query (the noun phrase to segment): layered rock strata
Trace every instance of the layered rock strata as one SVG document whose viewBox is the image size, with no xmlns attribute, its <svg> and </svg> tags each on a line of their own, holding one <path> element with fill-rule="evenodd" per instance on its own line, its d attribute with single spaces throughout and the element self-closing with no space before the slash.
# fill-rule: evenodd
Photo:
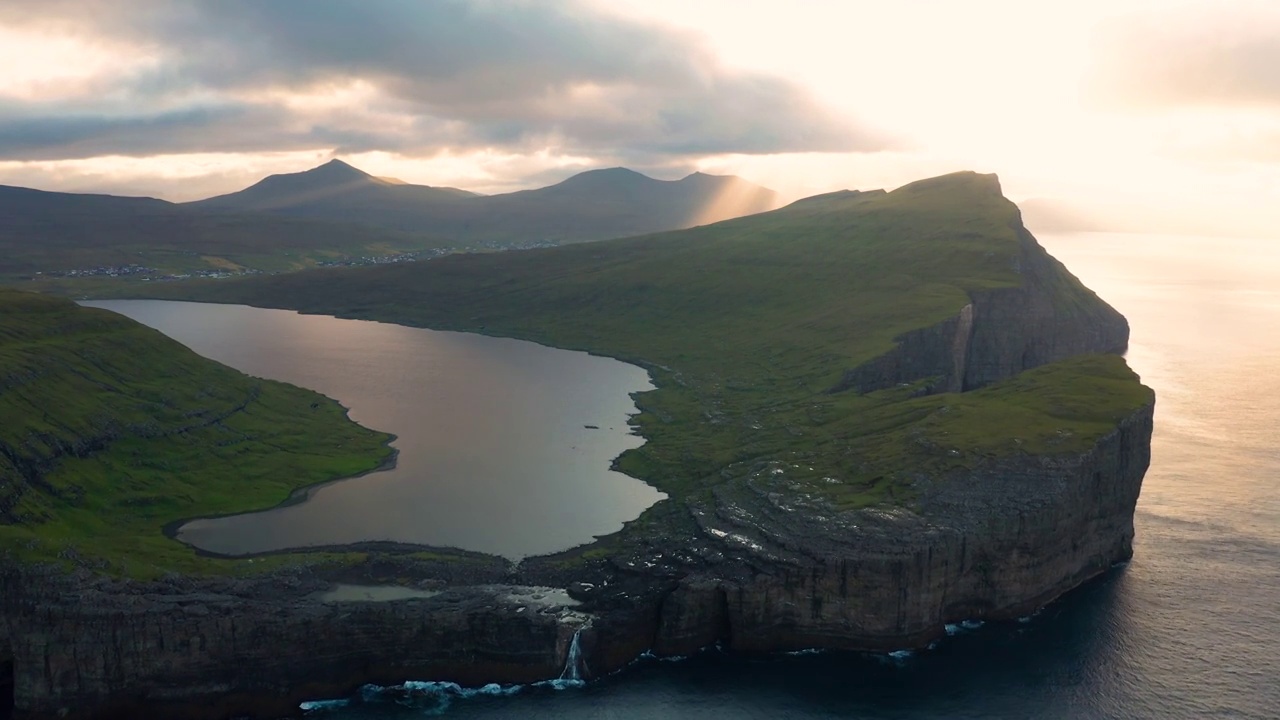
<svg viewBox="0 0 1280 720">
<path fill-rule="evenodd" d="M 522 683 L 558 677 L 574 633 L 581 628 L 586 673 L 598 675 L 620 669 L 644 651 L 680 656 L 715 643 L 742 652 L 771 652 L 816 647 L 881 650 L 923 646 L 943 634 L 943 624 L 964 619 L 1001 619 L 1026 614 L 1131 555 L 1133 511 L 1149 457 L 1150 407 L 1132 415 L 1088 452 L 1057 458 L 1026 457 L 995 462 L 969 473 L 916 479 L 922 512 L 876 510 L 831 514 L 819 499 L 783 494 L 761 481 L 745 481 L 718 493 L 714 501 L 684 508 L 693 521 L 686 537 L 631 537 L 632 551 L 567 575 L 532 564 L 500 578 L 494 569 L 458 577 L 434 597 L 383 602 L 327 602 L 321 598 L 334 579 L 312 573 L 276 574 L 253 581 L 171 579 L 144 584 L 10 565 L 3 575 L 3 612 L 14 663 L 18 717 L 123 718 L 158 713 L 170 718 L 279 717 L 296 713 L 301 700 L 347 696 L 364 683 L 391 684 L 421 677 L 469 684 Z M 498 579 L 522 583 L 542 580 L 572 590 L 491 582 Z M 405 560 L 394 576 L 428 573 Z"/>
</svg>

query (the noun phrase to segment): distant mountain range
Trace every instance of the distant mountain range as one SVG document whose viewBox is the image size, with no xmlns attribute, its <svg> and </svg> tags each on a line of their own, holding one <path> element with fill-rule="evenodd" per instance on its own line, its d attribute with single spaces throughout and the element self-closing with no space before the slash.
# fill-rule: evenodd
<svg viewBox="0 0 1280 720">
<path fill-rule="evenodd" d="M 0 281 L 30 277 L 108 275 L 128 266 L 150 267 L 152 275 L 293 270 L 323 264 L 367 263 L 445 248 L 487 247 L 496 249 L 597 240 L 684 228 L 771 209 L 778 203 L 774 192 L 737 178 L 696 173 L 678 181 L 660 181 L 623 168 L 584 172 L 555 185 L 533 190 L 486 196 L 454 188 L 422 186 L 370 175 L 336 159 L 306 172 L 272 175 L 242 191 L 181 205 L 156 199 L 50 192 L 0 185 Z"/>
<path fill-rule="evenodd" d="M 411 232 L 424 232 L 465 242 L 549 242 L 554 244 L 595 240 L 683 228 L 770 210 L 778 205 L 777 193 L 733 176 L 717 176 L 695 173 L 677 181 L 657 180 L 624 168 L 587 171 L 550 187 L 488 196 L 448 187 L 434 187 L 375 177 L 337 159 L 302 173 L 273 175 L 244 190 L 187 204 L 203 210 L 262 212 L 308 218 L 362 223 Z"/>
<path fill-rule="evenodd" d="M 114 276 L 119 274 L 162 275 L 293 270 L 352 258 L 397 255 L 451 245 L 449 240 L 366 225 L 311 220 L 260 213 L 211 213 L 156 199 L 50 192 L 0 185 L 0 282 L 30 278 Z"/>
</svg>

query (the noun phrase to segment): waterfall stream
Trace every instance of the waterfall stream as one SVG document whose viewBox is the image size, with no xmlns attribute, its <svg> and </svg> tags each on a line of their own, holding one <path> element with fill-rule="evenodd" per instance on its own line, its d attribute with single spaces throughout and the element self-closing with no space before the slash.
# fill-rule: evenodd
<svg viewBox="0 0 1280 720">
<path fill-rule="evenodd" d="M 580 637 L 582 630 L 580 627 L 573 635 L 566 657 L 565 666 L 559 679 L 563 681 L 579 682 L 583 681 L 581 670 L 585 665 L 581 654 Z"/>
</svg>

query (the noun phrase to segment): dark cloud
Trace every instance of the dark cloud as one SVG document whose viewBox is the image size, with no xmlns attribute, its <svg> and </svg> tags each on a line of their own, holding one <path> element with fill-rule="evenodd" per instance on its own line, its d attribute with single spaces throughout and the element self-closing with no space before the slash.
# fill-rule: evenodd
<svg viewBox="0 0 1280 720">
<path fill-rule="evenodd" d="M 1094 47 L 1095 57 L 1086 85 L 1092 99 L 1103 104 L 1124 107 L 1235 105 L 1280 105 L 1280 11 L 1260 5 L 1227 14 L 1216 8 L 1194 12 L 1173 12 L 1130 17 L 1101 29 Z"/>
<path fill-rule="evenodd" d="M 102 112 L 86 112 L 78 107 L 41 107 L 39 113 L 0 105 L 0 158 L 7 160 L 58 160 L 110 155 L 140 156 L 190 152 L 242 152 L 308 150 L 319 146 L 335 148 L 335 152 L 352 153 L 409 145 L 401 135 L 362 130 L 348 122 L 342 127 L 319 122 L 304 122 L 283 108 L 262 104 L 228 103 L 187 107 L 175 110 L 120 112 L 106 107 Z M 416 138 L 446 140 L 446 133 L 429 131 L 425 122 Z"/>
<path fill-rule="evenodd" d="M 433 152 L 441 148 L 496 147 L 515 151 L 550 146 L 573 154 L 679 156 L 729 152 L 845 151 L 883 149 L 884 142 L 829 112 L 797 85 L 781 78 L 726 69 L 691 35 L 608 16 L 578 3 L 523 0 L 363 0 L 209 0 L 185 2 L 150 0 L 8 0 L 0 6 L 0 21 L 125 42 L 163 58 L 157 68 L 136 73 L 123 81 L 142 106 L 132 117 L 78 117 L 42 130 L 40 117 L 15 117 L 0 107 L 0 153 L 11 147 L 30 156 L 73 157 L 119 140 L 128 152 L 171 151 L 188 141 L 190 150 L 216 149 L 199 142 L 206 127 L 219 147 L 252 150 L 267 145 L 336 144 L 345 152 L 378 149 L 412 154 Z M 319 111 L 234 107 L 238 98 L 268 90 L 307 91 L 357 81 L 374 84 L 383 111 L 395 114 L 403 122 L 360 126 L 349 116 L 335 124 Z M 224 107 L 147 110 L 147 104 L 170 107 L 184 97 L 219 96 Z"/>
</svg>

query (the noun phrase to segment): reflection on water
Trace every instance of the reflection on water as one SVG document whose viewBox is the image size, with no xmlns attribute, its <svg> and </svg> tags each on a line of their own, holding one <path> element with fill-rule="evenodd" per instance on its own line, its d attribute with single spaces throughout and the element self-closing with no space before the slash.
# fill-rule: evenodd
<svg viewBox="0 0 1280 720">
<path fill-rule="evenodd" d="M 311 388 L 343 402 L 356 422 L 398 435 L 394 445 L 400 450 L 396 468 L 316 488 L 304 502 L 260 513 L 190 522 L 182 528 L 180 539 L 210 551 L 239 554 L 286 548 L 380 540 L 458 547 L 516 558 L 566 549 L 616 530 L 664 496 L 639 480 L 608 470 L 613 457 L 644 442 L 626 424 L 635 407 L 628 393 L 652 388 L 643 369 L 614 360 L 519 341 L 245 307 L 157 301 L 106 301 L 87 304 L 114 310 L 158 329 L 200 353 L 248 373 Z"/>
</svg>

